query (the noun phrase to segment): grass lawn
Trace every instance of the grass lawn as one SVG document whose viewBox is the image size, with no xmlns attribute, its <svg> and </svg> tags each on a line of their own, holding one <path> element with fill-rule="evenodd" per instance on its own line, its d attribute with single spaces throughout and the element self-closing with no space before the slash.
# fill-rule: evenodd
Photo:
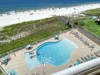
<svg viewBox="0 0 100 75">
<path fill-rule="evenodd" d="M 26 45 L 30 43 L 33 43 L 40 40 L 52 35 L 59 33 L 61 31 L 63 31 L 70 28 L 65 24 L 65 23 L 54 17 L 46 19 L 35 21 L 25 22 L 18 24 L 13 25 L 4 27 L 5 28 L 1 31 L 0 32 L 2 35 L 3 36 L 2 32 L 3 33 L 5 34 L 4 37 L 5 35 L 10 37 L 10 36 L 14 35 L 19 32 L 19 33 L 25 31 L 29 31 L 30 29 L 31 33 L 31 34 L 25 37 L 15 40 L 11 41 L 10 43 L 6 43 L 0 44 L 0 54 L 7 52 L 11 50 L 13 50 Z M 35 25 L 35 29 L 34 27 Z"/>
<path fill-rule="evenodd" d="M 98 9 L 93 9 L 85 11 L 83 14 L 94 16 L 95 15 L 96 16 L 100 16 L 100 8 L 96 8 Z"/>
<path fill-rule="evenodd" d="M 96 22 L 91 19 L 93 18 L 88 17 L 90 18 L 88 18 L 84 20 L 84 24 L 83 28 L 89 31 L 95 35 L 98 36 L 100 36 L 100 25 L 96 23 Z"/>
</svg>

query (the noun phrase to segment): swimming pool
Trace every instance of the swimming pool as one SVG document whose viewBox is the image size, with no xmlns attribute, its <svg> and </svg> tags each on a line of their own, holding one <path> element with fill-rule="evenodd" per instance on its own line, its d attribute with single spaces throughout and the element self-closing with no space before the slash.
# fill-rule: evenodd
<svg viewBox="0 0 100 75">
<path fill-rule="evenodd" d="M 62 39 L 62 40 L 55 42 L 48 42 L 44 43 L 36 48 L 35 50 L 37 51 L 35 52 L 36 54 L 35 60 L 31 61 L 29 61 L 29 58 L 25 61 L 29 62 L 34 62 L 29 64 L 32 64 L 33 68 L 35 65 L 35 67 L 39 65 L 40 64 L 50 64 L 56 66 L 60 66 L 66 64 L 70 58 L 71 52 L 73 50 L 76 48 L 78 48 L 78 46 L 71 41 L 65 38 Z M 26 59 L 28 57 L 26 54 Z M 36 63 L 37 63 L 38 61 L 38 64 L 33 64 Z"/>
</svg>

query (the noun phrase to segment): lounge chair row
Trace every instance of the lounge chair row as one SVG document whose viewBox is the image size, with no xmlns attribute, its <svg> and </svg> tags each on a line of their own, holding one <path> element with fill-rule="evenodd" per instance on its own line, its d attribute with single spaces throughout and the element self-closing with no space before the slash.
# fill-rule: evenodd
<svg viewBox="0 0 100 75">
<path fill-rule="evenodd" d="M 88 48 L 94 48 L 94 44 L 89 43 L 88 40 L 87 40 L 80 35 L 78 34 L 80 33 L 76 32 L 74 33 L 75 37 L 76 37 L 80 40 L 86 45 L 90 47 Z"/>
<path fill-rule="evenodd" d="M 18 75 L 14 70 L 13 68 L 12 70 L 8 72 L 8 74 L 13 75 Z"/>
<path fill-rule="evenodd" d="M 11 57 L 10 56 L 6 56 L 0 59 L 1 65 L 3 64 L 7 65 L 8 63 L 11 59 Z"/>
<path fill-rule="evenodd" d="M 94 54 L 98 57 L 100 57 L 100 52 L 94 52 Z"/>
<path fill-rule="evenodd" d="M 78 65 L 87 61 L 93 60 L 94 59 L 98 57 L 100 57 L 100 52 L 94 52 L 94 54 L 87 55 L 86 57 L 81 57 L 81 59 L 77 59 L 77 60 L 74 64 L 74 65 Z"/>
<path fill-rule="evenodd" d="M 74 64 L 75 66 L 88 61 L 92 60 L 96 58 L 96 56 L 92 54 L 88 55 L 84 57 L 81 57 L 81 59 L 77 59 L 77 60 Z"/>
<path fill-rule="evenodd" d="M 34 52 L 32 50 L 30 53 L 29 51 L 30 59 L 31 59 L 35 57 L 36 56 Z"/>
</svg>

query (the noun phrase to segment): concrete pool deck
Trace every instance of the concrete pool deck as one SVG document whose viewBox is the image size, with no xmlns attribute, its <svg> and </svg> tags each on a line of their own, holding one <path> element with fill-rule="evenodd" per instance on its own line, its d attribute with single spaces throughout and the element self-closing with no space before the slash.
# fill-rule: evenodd
<svg viewBox="0 0 100 75">
<path fill-rule="evenodd" d="M 36 48 L 43 43 L 50 41 L 55 42 L 53 41 L 58 41 L 53 37 L 48 39 L 36 44 L 35 46 L 34 44 L 32 49 L 28 51 L 29 50 L 23 49 L 22 49 L 18 51 L 15 52 L 16 56 L 15 57 L 14 53 L 10 54 L 11 59 L 5 67 L 4 63 L 3 65 L 1 65 L 4 69 L 7 73 L 8 72 L 12 69 L 14 69 L 17 74 L 20 75 L 24 75 L 26 74 L 31 75 L 35 73 L 35 74 L 39 73 L 39 75 L 44 75 L 43 73 L 45 72 L 46 75 L 49 75 L 53 73 L 57 72 L 61 70 L 63 70 L 71 66 L 69 65 L 72 65 L 73 67 L 74 63 L 75 61 L 76 63 L 77 59 L 81 59 L 81 57 L 84 57 L 90 54 L 94 54 L 94 52 L 98 51 L 100 48 L 100 46 L 95 43 L 91 40 L 78 31 L 79 35 L 80 35 L 90 42 L 90 43 L 95 45 L 94 49 L 91 51 L 91 47 L 90 49 L 87 45 L 84 45 L 82 41 L 81 41 L 72 34 L 71 35 L 69 30 L 68 32 L 60 34 L 59 36 L 59 40 L 63 38 L 63 37 L 68 39 L 75 43 L 79 48 L 76 49 L 72 51 L 70 60 L 69 61 L 69 62 L 64 65 L 60 66 L 56 66 L 58 67 L 51 65 L 47 64 L 38 66 L 38 67 L 32 70 L 29 69 L 25 62 L 24 55 L 25 52 L 28 52 L 35 49 Z M 76 29 L 75 31 L 77 31 Z"/>
</svg>

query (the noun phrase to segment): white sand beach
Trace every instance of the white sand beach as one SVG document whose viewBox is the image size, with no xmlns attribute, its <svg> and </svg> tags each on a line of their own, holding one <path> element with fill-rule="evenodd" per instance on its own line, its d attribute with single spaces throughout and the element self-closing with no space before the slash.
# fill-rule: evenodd
<svg viewBox="0 0 100 75">
<path fill-rule="evenodd" d="M 77 14 L 90 9 L 100 8 L 100 3 L 96 4 L 92 4 L 77 6 L 70 7 L 60 8 L 53 8 L 55 9 L 51 8 L 38 10 L 34 11 L 35 10 L 30 10 L 30 12 L 28 11 L 20 12 L 14 13 L 16 12 L 10 12 L 10 15 L 4 14 L 3 13 L 0 17 L 0 27 L 2 27 L 13 24 L 20 23 L 25 21 L 36 20 L 47 18 L 52 17 L 54 15 L 61 15 L 59 16 L 63 15 L 67 15 L 66 16 L 74 14 Z"/>
</svg>

